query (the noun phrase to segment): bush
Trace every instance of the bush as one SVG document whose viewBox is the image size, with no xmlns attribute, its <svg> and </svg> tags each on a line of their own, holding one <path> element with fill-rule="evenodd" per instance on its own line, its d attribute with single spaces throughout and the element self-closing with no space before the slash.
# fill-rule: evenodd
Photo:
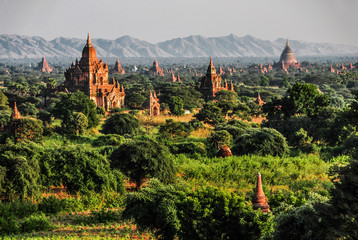
<svg viewBox="0 0 358 240">
<path fill-rule="evenodd" d="M 274 129 L 266 128 L 260 129 L 250 129 L 244 134 L 235 140 L 235 143 L 232 149 L 233 154 L 237 155 L 254 154 L 261 155 L 265 155 L 282 156 L 288 152 L 288 146 L 284 137 L 279 132 Z"/>
<path fill-rule="evenodd" d="M 45 216 L 44 214 L 36 214 L 24 219 L 21 223 L 20 227 L 20 231 L 22 232 L 26 232 L 43 231 L 48 230 L 52 228 L 52 226 L 49 221 Z"/>
<path fill-rule="evenodd" d="M 18 119 L 13 119 L 11 127 L 11 131 L 16 141 L 20 141 L 29 140 L 36 142 L 40 142 L 43 138 L 43 125 L 41 121 L 36 119 L 30 118 L 22 118 Z"/>
<path fill-rule="evenodd" d="M 99 147 L 111 145 L 109 146 L 119 146 L 124 141 L 124 137 L 119 135 L 113 134 L 106 134 L 108 135 L 104 135 L 97 137 L 94 141 L 93 139 L 92 145 L 95 147 Z"/>
<path fill-rule="evenodd" d="M 20 198 L 24 200 L 32 197 L 35 198 L 40 194 L 40 187 L 39 180 L 40 176 L 39 155 L 43 154 L 42 150 L 34 143 L 30 143 L 26 144 L 22 142 L 15 145 L 11 143 L 3 145 L 0 145 L 0 155 L 1 159 L 0 164 L 2 171 L 1 176 L 3 179 L 1 186 L 0 193 L 4 193 L 6 198 L 12 199 Z"/>
<path fill-rule="evenodd" d="M 200 142 L 184 142 L 180 143 L 176 143 L 170 146 L 170 149 L 173 154 L 183 154 L 181 153 L 188 154 L 195 154 L 206 155 L 207 151 L 206 152 L 205 144 Z"/>
<path fill-rule="evenodd" d="M 64 201 L 53 196 L 49 196 L 51 197 L 43 198 L 41 201 L 38 205 L 38 207 L 40 211 L 48 214 L 54 214 L 62 211 L 65 209 L 65 205 Z"/>
<path fill-rule="evenodd" d="M 119 171 L 111 171 L 109 161 L 95 150 L 86 150 L 80 147 L 65 146 L 61 148 L 48 150 L 45 155 L 42 156 L 41 161 L 41 167 L 42 177 L 41 181 L 43 185 L 48 187 L 53 185 L 58 187 L 61 183 L 66 187 L 69 192 L 74 193 L 79 191 L 85 193 L 92 190 L 99 192 L 104 190 L 123 191 L 123 177 Z"/>
<path fill-rule="evenodd" d="M 105 134 L 117 134 L 121 135 L 128 134 L 134 134 L 138 132 L 140 126 L 139 121 L 139 120 L 132 115 L 128 114 L 120 113 L 112 115 L 105 121 L 105 122 L 102 127 L 102 132 Z"/>
<path fill-rule="evenodd" d="M 155 234 L 161 239 L 175 239 L 176 236 L 180 239 L 258 239 L 265 234 L 268 234 L 272 227 L 271 214 L 264 214 L 260 211 L 254 211 L 251 206 L 235 194 L 225 190 L 213 187 L 199 187 L 194 190 L 187 186 L 175 186 L 171 185 L 165 186 L 157 181 L 151 181 L 148 187 L 142 189 L 140 192 L 128 194 L 127 203 L 126 207 L 124 211 L 124 216 L 134 218 L 137 225 L 141 228 L 147 228 L 156 229 Z"/>
<path fill-rule="evenodd" d="M 231 142 L 232 140 L 231 136 L 228 131 L 224 130 L 216 130 L 218 131 L 213 131 L 211 134 L 208 138 L 208 142 L 216 149 L 218 149 L 223 146 L 231 146 Z"/>
<path fill-rule="evenodd" d="M 83 134 L 88 127 L 88 120 L 86 116 L 83 113 L 79 112 L 73 112 L 73 113 L 63 120 L 61 126 L 61 132 L 67 134 Z"/>
<path fill-rule="evenodd" d="M 185 122 L 177 122 L 172 119 L 167 119 L 165 124 L 160 126 L 159 131 L 160 138 L 161 137 L 165 138 L 176 139 L 183 138 L 188 136 L 192 130 L 189 124 Z"/>
</svg>

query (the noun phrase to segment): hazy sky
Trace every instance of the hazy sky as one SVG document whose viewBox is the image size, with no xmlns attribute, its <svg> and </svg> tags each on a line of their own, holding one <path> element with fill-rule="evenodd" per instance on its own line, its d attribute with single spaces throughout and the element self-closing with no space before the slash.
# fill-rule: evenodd
<svg viewBox="0 0 358 240">
<path fill-rule="evenodd" d="M 95 38 L 115 39 L 122 36 L 127 35 L 154 43 L 178 37 L 185 37 L 191 35 L 202 35 L 207 37 L 228 35 L 232 33 L 238 36 L 243 36 L 249 34 L 265 40 L 273 40 L 279 37 L 316 42 L 344 43 L 358 45 L 358 0 L 225 0 L 94 0 L 0 0 L 0 34 L 16 34 L 45 37 L 48 41 L 60 36 L 67 37 L 85 38 L 88 32 Z"/>
</svg>

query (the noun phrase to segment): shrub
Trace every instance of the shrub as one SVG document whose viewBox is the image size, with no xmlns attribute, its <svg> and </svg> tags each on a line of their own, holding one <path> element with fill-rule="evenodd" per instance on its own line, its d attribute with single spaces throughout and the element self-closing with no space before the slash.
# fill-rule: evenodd
<svg viewBox="0 0 358 240">
<path fill-rule="evenodd" d="M 34 143 L 26 144 L 22 142 L 15 145 L 11 143 L 0 146 L 0 158 L 1 156 L 0 166 L 2 166 L 3 171 L 2 173 L 3 183 L 1 186 L 0 192 L 4 193 L 7 198 L 14 199 L 18 198 L 25 199 L 32 197 L 36 198 L 40 192 L 39 176 L 40 177 L 39 155 L 43 153 L 39 147 Z"/>
<path fill-rule="evenodd" d="M 216 130 L 218 131 L 213 131 L 209 137 L 208 138 L 208 142 L 216 149 L 218 149 L 223 146 L 230 146 L 231 144 L 231 140 L 232 140 L 231 136 L 228 131 L 224 130 Z"/>
<path fill-rule="evenodd" d="M 43 198 L 41 201 L 38 205 L 39 210 L 42 212 L 49 214 L 54 214 L 62 211 L 66 208 L 65 207 L 64 201 L 53 196 L 49 196 L 51 197 Z"/>
<path fill-rule="evenodd" d="M 138 132 L 140 126 L 139 121 L 139 120 L 132 115 L 128 114 L 120 113 L 112 115 L 107 119 L 102 127 L 102 132 L 105 134 L 117 134 L 121 135 L 128 134 L 133 134 Z"/>
<path fill-rule="evenodd" d="M 22 232 L 26 232 L 43 231 L 48 230 L 52 228 L 52 226 L 49 221 L 45 216 L 44 214 L 36 214 L 24 219 L 20 224 L 20 231 Z"/>
<path fill-rule="evenodd" d="M 198 113 L 193 116 L 198 120 L 209 124 L 214 125 L 225 122 L 224 115 L 222 112 L 222 110 L 214 104 L 212 103 L 205 103 Z"/>
<path fill-rule="evenodd" d="M 57 149 L 49 149 L 41 159 L 41 167 L 42 177 L 41 181 L 44 186 L 49 186 L 53 185 L 58 186 L 62 183 L 66 187 L 68 191 L 72 193 L 80 191 L 84 193 L 93 190 L 97 191 L 97 192 L 105 190 L 122 191 L 123 189 L 122 182 L 123 184 L 123 177 L 119 171 L 111 171 L 110 164 L 106 158 L 94 150 L 87 150 L 80 147 L 65 146 Z"/>
<path fill-rule="evenodd" d="M 62 133 L 69 134 L 83 134 L 88 127 L 88 120 L 86 116 L 83 113 L 79 112 L 74 112 L 71 114 L 66 118 L 62 121 L 61 130 Z"/>
<path fill-rule="evenodd" d="M 188 136 L 192 130 L 189 124 L 185 122 L 177 122 L 172 119 L 167 119 L 165 124 L 160 126 L 159 131 L 159 133 L 160 137 L 167 138 L 176 139 L 183 138 Z"/>
<path fill-rule="evenodd" d="M 288 146 L 284 137 L 279 132 L 274 129 L 266 128 L 260 129 L 251 129 L 247 130 L 247 132 L 236 139 L 232 151 L 236 155 L 241 155 L 250 154 L 265 155 L 282 156 L 288 152 Z"/>
<path fill-rule="evenodd" d="M 148 187 L 144 188 L 139 192 L 128 194 L 127 203 L 123 216 L 134 218 L 139 227 L 156 229 L 156 235 L 161 239 L 175 239 L 176 236 L 180 239 L 258 239 L 265 234 L 268 234 L 272 227 L 271 214 L 264 214 L 260 211 L 254 211 L 251 206 L 235 194 L 215 187 L 199 187 L 194 190 L 187 186 L 175 186 L 171 185 L 165 186 L 157 181 L 151 181 Z"/>
<path fill-rule="evenodd" d="M 109 146 L 119 146 L 124 141 L 124 137 L 116 134 L 107 134 L 97 137 L 94 141 L 93 139 L 92 145 L 95 147 L 99 147 L 111 145 Z"/>
<path fill-rule="evenodd" d="M 18 119 L 13 119 L 11 127 L 11 131 L 16 141 L 20 141 L 29 140 L 36 142 L 40 142 L 43 138 L 43 126 L 41 121 L 36 119 L 30 118 L 22 118 Z"/>
<path fill-rule="evenodd" d="M 206 155 L 207 151 L 206 152 L 205 144 L 200 142 L 184 142 L 180 143 L 176 143 L 170 146 L 170 149 L 173 154 L 182 154 L 180 153 L 189 154 L 195 154 Z"/>
</svg>

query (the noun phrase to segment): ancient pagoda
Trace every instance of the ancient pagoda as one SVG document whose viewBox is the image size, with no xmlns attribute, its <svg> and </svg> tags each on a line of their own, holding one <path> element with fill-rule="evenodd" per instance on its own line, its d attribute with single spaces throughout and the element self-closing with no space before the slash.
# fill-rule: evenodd
<svg viewBox="0 0 358 240">
<path fill-rule="evenodd" d="M 45 72 L 50 73 L 53 69 L 51 68 L 46 60 L 45 56 L 44 55 L 40 63 L 38 64 L 37 69 L 41 71 L 41 72 Z"/>
<path fill-rule="evenodd" d="M 255 209 L 255 210 L 260 208 L 262 211 L 263 212 L 270 212 L 270 208 L 268 204 L 267 198 L 264 193 L 263 191 L 262 184 L 261 175 L 262 174 L 258 173 L 257 178 L 257 182 L 256 189 L 252 198 L 253 209 Z"/>
<path fill-rule="evenodd" d="M 281 54 L 279 62 L 275 63 L 274 66 L 275 68 L 279 68 L 285 70 L 286 72 L 288 68 L 292 67 L 299 68 L 300 66 L 299 62 L 297 61 L 291 48 L 290 49 L 289 40 L 287 40 L 286 43 L 285 47 L 282 53 Z"/>
<path fill-rule="evenodd" d="M 108 75 L 109 72 L 107 63 L 103 63 L 102 59 L 99 61 L 97 57 L 95 49 L 91 42 L 90 36 L 88 33 L 87 41 L 82 51 L 82 56 L 79 62 L 76 58 L 75 64 L 73 64 L 66 70 L 65 75 L 66 81 L 65 79 L 64 88 L 70 92 L 81 91 L 88 95 L 93 100 L 97 106 L 103 107 L 107 110 L 117 107 L 122 108 L 124 104 L 125 93 L 124 88 L 113 79 L 112 83 L 109 82 Z"/>
<path fill-rule="evenodd" d="M 117 60 L 115 64 L 114 71 L 114 73 L 119 74 L 125 74 L 125 70 L 122 68 L 118 58 L 117 59 Z"/>
<path fill-rule="evenodd" d="M 155 91 L 151 91 L 150 89 L 150 93 L 149 97 L 143 105 L 144 105 L 146 109 L 149 109 L 149 115 L 152 116 L 160 116 L 160 108 L 159 99 L 158 99 Z"/>
<path fill-rule="evenodd" d="M 155 59 L 153 63 L 152 69 L 151 67 L 150 70 L 154 75 L 163 76 L 164 76 L 164 72 L 163 68 L 160 68 L 159 65 L 158 61 Z"/>
<path fill-rule="evenodd" d="M 198 90 L 203 94 L 205 101 L 209 101 L 214 99 L 216 93 L 222 90 L 226 90 L 233 91 L 234 93 L 234 88 L 232 82 L 231 82 L 230 87 L 229 89 L 227 81 L 225 80 L 224 86 L 222 86 L 222 79 L 217 73 L 215 67 L 213 63 L 212 58 L 210 58 L 210 62 L 207 71 L 206 75 L 201 79 L 201 83 L 200 86 Z"/>
</svg>

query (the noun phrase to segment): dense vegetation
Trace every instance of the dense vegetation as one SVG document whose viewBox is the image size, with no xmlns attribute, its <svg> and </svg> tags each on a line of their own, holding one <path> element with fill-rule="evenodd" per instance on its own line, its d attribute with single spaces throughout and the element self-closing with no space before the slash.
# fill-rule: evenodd
<svg viewBox="0 0 358 240">
<path fill-rule="evenodd" d="M 4 237 L 25 238 L 37 237 L 66 238 L 69 232 L 81 237 L 85 234 L 106 238 L 187 239 L 357 239 L 357 203 L 358 115 L 357 71 L 349 71 L 339 75 L 322 71 L 326 66 L 315 64 L 307 65 L 311 73 L 293 70 L 288 74 L 275 70 L 264 75 L 259 73 L 255 65 L 248 66 L 242 71 L 221 76 L 234 82 L 236 93 L 222 90 L 216 94 L 214 101 L 204 102 L 203 97 L 196 87 L 201 77 L 193 75 L 194 71 L 205 72 L 206 67 L 185 67 L 173 66 L 180 74 L 183 83 L 168 83 L 164 77 L 150 75 L 147 71 L 113 76 L 126 90 L 126 109 L 111 109 L 107 113 L 103 108 L 99 108 L 82 92 L 68 93 L 58 92 L 56 88 L 63 80 L 63 75 L 41 73 L 13 67 L 9 76 L 0 71 L 0 81 L 3 87 L 0 93 L 0 121 L 3 127 L 0 139 L 0 235 Z M 254 210 L 251 202 L 258 172 L 262 173 L 263 187 L 272 212 L 266 214 L 259 210 Z M 155 89 L 161 104 L 161 117 L 150 117 L 144 105 L 149 95 Z M 233 156 L 222 158 L 217 151 L 226 145 L 232 150 Z M 20 119 L 11 119 L 11 110 L 16 102 L 21 115 Z M 258 93 L 265 102 L 262 107 L 255 101 Z"/>
</svg>

